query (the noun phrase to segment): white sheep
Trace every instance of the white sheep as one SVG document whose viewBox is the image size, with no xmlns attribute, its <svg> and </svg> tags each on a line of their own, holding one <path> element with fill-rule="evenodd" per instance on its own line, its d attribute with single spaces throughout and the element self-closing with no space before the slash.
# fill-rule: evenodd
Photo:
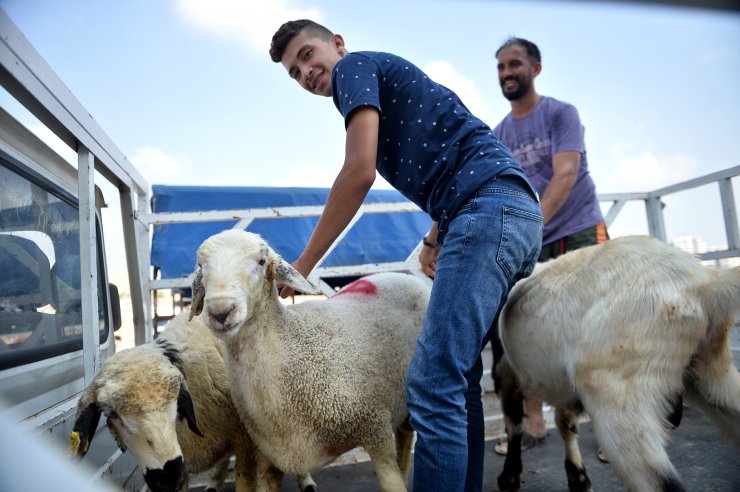
<svg viewBox="0 0 740 492">
<path fill-rule="evenodd" d="M 522 396 L 537 396 L 555 406 L 555 421 L 566 446 L 566 469 L 570 491 L 589 491 L 591 487 L 577 444 L 576 418 L 585 410 L 591 416 L 594 434 L 620 480 L 632 491 L 684 491 L 680 479 L 665 450 L 668 428 L 681 420 L 682 396 L 705 411 L 734 442 L 740 446 L 740 376 L 734 364 L 728 340 L 740 308 L 740 267 L 724 271 L 703 267 L 695 257 L 646 235 L 615 238 L 603 244 L 580 249 L 538 266 L 532 276 L 515 285 L 501 314 L 499 325 L 505 356 L 500 365 L 501 397 L 509 439 L 509 451 L 498 484 L 500 490 L 518 490 L 521 470 Z"/>
<path fill-rule="evenodd" d="M 406 373 L 422 325 L 430 291 L 421 279 L 399 273 L 385 273 L 363 278 L 349 285 L 328 300 L 307 302 L 286 306 L 279 302 L 275 281 L 304 293 L 316 292 L 315 288 L 277 254 L 258 235 L 231 229 L 208 238 L 198 249 L 196 277 L 193 286 L 193 313 L 200 313 L 211 330 L 224 341 L 226 366 L 231 379 L 235 404 L 258 448 L 258 468 L 271 463 L 285 473 L 303 474 L 330 462 L 343 453 L 357 446 L 363 446 L 371 458 L 383 491 L 404 491 L 413 433 L 409 426 L 404 387 Z M 277 490 L 273 484 L 263 484 L 266 490 Z"/>
<path fill-rule="evenodd" d="M 118 352 L 103 362 L 99 372 L 81 395 L 72 438 L 71 452 L 81 457 L 86 453 L 97 427 L 101 412 L 106 415 L 108 427 L 122 450 L 129 450 L 144 472 L 147 485 L 154 491 L 188 490 L 188 474 L 214 469 L 206 489 L 215 491 L 223 485 L 231 455 L 236 454 L 235 473 L 237 492 L 254 491 L 256 464 L 254 447 L 234 408 L 223 358 L 223 345 L 214 337 L 200 319 L 189 321 L 187 312 L 173 318 L 159 338 L 149 343 Z M 315 483 L 307 476 L 299 478 L 299 485 L 304 491 L 315 490 Z"/>
</svg>

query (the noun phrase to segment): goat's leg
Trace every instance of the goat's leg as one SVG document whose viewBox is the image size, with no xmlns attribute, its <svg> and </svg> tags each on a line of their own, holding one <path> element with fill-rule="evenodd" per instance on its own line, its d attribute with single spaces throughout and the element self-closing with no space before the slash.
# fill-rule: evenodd
<svg viewBox="0 0 740 492">
<path fill-rule="evenodd" d="M 586 471 L 586 468 L 581 455 L 578 443 L 578 434 L 577 419 L 583 409 L 580 408 L 557 406 L 556 411 L 555 420 L 560 434 L 564 442 L 565 448 L 565 466 L 568 482 L 568 487 L 571 492 L 591 492 L 591 483 Z"/>
<path fill-rule="evenodd" d="M 610 387 L 620 386 L 623 391 L 581 391 L 581 400 L 591 416 L 594 433 L 600 446 L 611 464 L 618 478 L 633 492 L 651 491 L 678 492 L 685 492 L 678 474 L 671 462 L 665 449 L 667 435 L 665 411 L 668 395 L 660 395 L 658 388 L 638 387 L 635 380 L 620 384 L 612 379 Z"/>
<path fill-rule="evenodd" d="M 713 346 L 705 346 L 702 351 L 693 358 L 690 365 L 684 374 L 685 394 L 686 399 L 701 409 L 733 442 L 735 446 L 740 447 L 740 374 L 735 367 L 734 360 L 729 345 L 729 334 L 733 327 L 728 321 L 725 327 L 724 336 L 714 340 Z"/>
<path fill-rule="evenodd" d="M 524 416 L 524 397 L 515 374 L 505 357 L 501 362 L 499 367 L 500 383 L 499 393 L 507 434 L 507 440 L 508 448 L 502 473 L 497 477 L 497 490 L 504 492 L 519 491 L 522 471 L 521 450 L 521 442 L 524 430 L 523 422 Z"/>
<path fill-rule="evenodd" d="M 404 482 L 408 482 L 408 473 L 410 468 L 411 458 L 411 452 L 413 444 L 414 431 L 409 422 L 408 416 L 406 419 L 396 431 L 396 450 L 398 463 Z"/>
<path fill-rule="evenodd" d="M 371 445 L 367 445 L 363 446 L 370 457 L 383 492 L 406 492 L 406 486 L 404 478 L 399 467 L 398 458 L 396 451 L 396 439 L 393 430 L 389 428 L 381 440 Z"/>
</svg>

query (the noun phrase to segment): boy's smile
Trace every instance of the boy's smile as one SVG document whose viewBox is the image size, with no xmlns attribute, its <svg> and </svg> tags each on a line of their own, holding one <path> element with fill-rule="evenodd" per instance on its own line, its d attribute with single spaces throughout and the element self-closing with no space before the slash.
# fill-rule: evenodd
<svg viewBox="0 0 740 492">
<path fill-rule="evenodd" d="M 290 77 L 294 79 L 305 89 L 313 94 L 331 97 L 331 77 L 332 71 L 337 62 L 347 54 L 341 35 L 333 35 L 330 39 L 323 38 L 304 30 L 294 37 L 287 45 L 281 60 Z"/>
</svg>

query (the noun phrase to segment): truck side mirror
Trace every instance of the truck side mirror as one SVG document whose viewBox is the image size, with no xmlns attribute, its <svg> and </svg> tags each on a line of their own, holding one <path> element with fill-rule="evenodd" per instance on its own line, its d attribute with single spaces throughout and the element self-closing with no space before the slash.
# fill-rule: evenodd
<svg viewBox="0 0 740 492">
<path fill-rule="evenodd" d="M 113 324 L 114 331 L 118 330 L 122 325 L 121 310 L 119 292 L 117 286 L 112 283 L 108 283 L 109 291 L 109 295 L 111 310 L 111 316 Z"/>
</svg>

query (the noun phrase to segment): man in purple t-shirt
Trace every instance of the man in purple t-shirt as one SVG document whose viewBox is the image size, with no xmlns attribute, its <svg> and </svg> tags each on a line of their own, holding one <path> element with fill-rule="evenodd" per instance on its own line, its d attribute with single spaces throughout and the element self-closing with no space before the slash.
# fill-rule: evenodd
<svg viewBox="0 0 740 492">
<path fill-rule="evenodd" d="M 510 101 L 512 110 L 494 129 L 494 133 L 512 153 L 540 194 L 544 225 L 542 250 L 538 261 L 546 261 L 572 250 L 606 241 L 608 237 L 593 181 L 589 173 L 584 141 L 584 130 L 575 106 L 537 93 L 533 81 L 541 71 L 541 56 L 536 44 L 521 38 L 509 38 L 496 52 L 499 82 L 504 96 Z M 541 401 L 529 397 L 526 401 L 526 427 L 522 442 L 523 450 L 542 442 L 546 434 Z M 506 455 L 507 447 L 505 442 L 496 446 L 496 452 Z M 501 355 L 500 342 L 494 339 L 494 355 Z"/>
</svg>

